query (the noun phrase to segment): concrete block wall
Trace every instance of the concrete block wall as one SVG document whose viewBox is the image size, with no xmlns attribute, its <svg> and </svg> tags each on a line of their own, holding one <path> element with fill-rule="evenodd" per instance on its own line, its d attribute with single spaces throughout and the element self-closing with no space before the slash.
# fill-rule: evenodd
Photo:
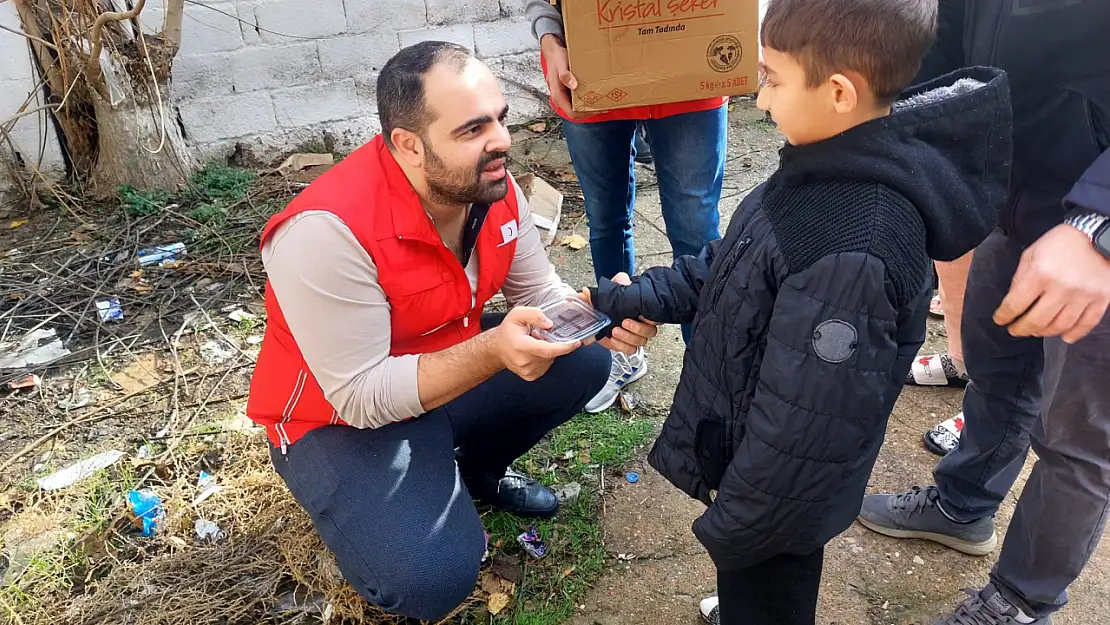
<svg viewBox="0 0 1110 625">
<path fill-rule="evenodd" d="M 302 145 L 326 142 L 339 151 L 354 149 L 380 131 L 373 89 L 379 68 L 402 47 L 430 39 L 453 41 L 476 51 L 501 77 L 516 120 L 539 115 L 545 105 L 533 90 L 544 87 L 538 67 L 537 46 L 522 15 L 522 0 L 256 0 L 209 0 L 205 6 L 187 3 L 181 51 L 175 61 L 170 94 L 190 143 L 206 158 L 229 154 L 237 145 L 265 161 Z M 162 27 L 159 9 L 147 15 L 148 29 L 153 33 Z"/>
<path fill-rule="evenodd" d="M 174 63 L 169 99 L 189 143 L 203 159 L 229 155 L 238 146 L 262 160 L 272 160 L 302 145 L 327 143 L 337 150 L 352 150 L 380 131 L 373 93 L 379 67 L 403 46 L 430 39 L 450 40 L 473 50 L 499 74 L 515 122 L 548 111 L 545 100 L 535 95 L 545 91 L 538 64 L 538 48 L 522 15 L 522 0 L 208 0 L 186 4 L 181 49 Z M 35 84 L 24 39 L 0 29 L 0 121 L 15 112 Z M 143 31 L 151 35 L 162 30 L 165 0 L 149 0 L 142 16 Z M 17 125 L 20 153 L 37 154 L 38 138 L 33 116 Z M 57 169 L 62 166 L 53 132 L 42 123 L 47 155 L 44 165 Z M 0 24 L 19 30 L 12 3 L 0 2 Z"/>
</svg>

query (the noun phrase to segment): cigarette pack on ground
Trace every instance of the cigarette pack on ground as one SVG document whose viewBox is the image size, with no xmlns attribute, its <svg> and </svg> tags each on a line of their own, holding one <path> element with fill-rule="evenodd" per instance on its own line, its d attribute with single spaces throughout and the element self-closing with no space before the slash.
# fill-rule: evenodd
<svg viewBox="0 0 1110 625">
<path fill-rule="evenodd" d="M 579 82 L 571 96 L 574 111 L 599 111 L 645 105 L 654 105 L 752 93 L 757 89 L 758 35 L 758 0 L 560 0 L 571 71 Z"/>
</svg>

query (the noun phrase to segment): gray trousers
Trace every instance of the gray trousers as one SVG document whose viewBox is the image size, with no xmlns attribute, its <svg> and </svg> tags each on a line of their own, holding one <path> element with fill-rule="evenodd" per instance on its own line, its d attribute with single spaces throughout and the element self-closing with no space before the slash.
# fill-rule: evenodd
<svg viewBox="0 0 1110 625">
<path fill-rule="evenodd" d="M 1105 528 L 1110 500 L 1110 314 L 1084 339 L 1070 346 L 1060 339 L 1015 338 L 991 319 L 1009 288 L 1024 248 L 998 230 L 977 248 L 970 272 L 963 316 L 963 349 L 971 381 L 964 398 L 965 427 L 958 447 L 941 461 L 933 472 L 944 510 L 958 520 L 969 521 L 993 515 L 1019 475 L 1031 445 L 1039 458 L 1019 501 L 991 579 L 1007 599 L 1031 616 L 1043 617 L 1060 609 L 1067 601 L 1066 589 L 1078 576 L 1093 553 Z"/>
</svg>

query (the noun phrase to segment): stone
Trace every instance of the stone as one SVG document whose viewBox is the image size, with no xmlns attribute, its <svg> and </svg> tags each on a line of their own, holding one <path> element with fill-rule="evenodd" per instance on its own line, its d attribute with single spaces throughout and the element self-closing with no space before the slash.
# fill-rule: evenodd
<svg viewBox="0 0 1110 625">
<path fill-rule="evenodd" d="M 573 505 L 580 497 L 582 488 L 580 484 L 576 482 L 569 483 L 553 486 L 551 489 L 559 501 L 560 505 Z"/>
</svg>

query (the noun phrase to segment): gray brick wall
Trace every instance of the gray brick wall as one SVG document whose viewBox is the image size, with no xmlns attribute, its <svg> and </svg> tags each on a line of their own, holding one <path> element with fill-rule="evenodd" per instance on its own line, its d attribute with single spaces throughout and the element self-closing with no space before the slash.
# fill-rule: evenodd
<svg viewBox="0 0 1110 625">
<path fill-rule="evenodd" d="M 176 60 L 171 95 L 182 116 L 189 141 L 205 158 L 230 152 L 238 143 L 263 158 L 275 158 L 303 143 L 329 136 L 340 150 L 355 148 L 379 132 L 373 90 L 379 68 L 402 47 L 430 39 L 453 41 L 476 51 L 498 74 L 517 120 L 543 113 L 545 104 L 535 96 L 536 88 L 543 89 L 535 43 L 522 16 L 523 0 L 312 0 L 211 0 L 211 7 L 238 17 L 233 18 L 195 4 L 187 4 L 182 52 Z"/>
<path fill-rule="evenodd" d="M 433 38 L 452 41 L 476 51 L 502 79 L 502 86 L 518 121 L 544 112 L 547 105 L 534 94 L 544 87 L 539 73 L 537 47 L 522 16 L 523 0 L 241 0 L 206 0 L 205 5 L 187 3 L 181 50 L 175 61 L 169 99 L 180 115 L 189 142 L 203 159 L 227 155 L 238 143 L 262 159 L 274 159 L 304 143 L 329 136 L 339 149 L 353 149 L 380 131 L 372 89 L 380 66 L 402 47 Z M 0 119 L 13 113 L 33 86 L 25 42 L 13 35 L 0 30 Z M 144 32 L 153 33 L 162 29 L 164 1 L 149 0 L 143 15 Z M 22 150 L 33 151 L 38 137 L 31 122 L 17 126 Z M 0 23 L 18 29 L 11 3 L 0 3 Z M 47 153 L 57 155 L 56 140 L 49 136 Z M 58 168 L 60 157 L 45 163 Z"/>
</svg>

